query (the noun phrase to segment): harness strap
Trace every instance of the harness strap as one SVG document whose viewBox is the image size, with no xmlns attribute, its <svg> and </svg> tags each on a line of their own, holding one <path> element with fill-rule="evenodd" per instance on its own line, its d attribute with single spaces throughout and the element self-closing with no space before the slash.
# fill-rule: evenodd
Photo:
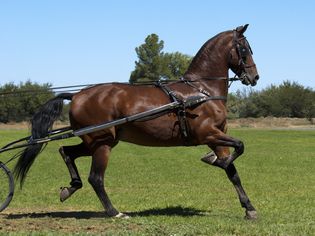
<svg viewBox="0 0 315 236">
<path fill-rule="evenodd" d="M 176 96 L 176 93 L 167 86 L 160 81 L 156 81 L 155 84 L 156 87 L 158 87 L 169 96 L 172 102 L 181 100 Z"/>
<path fill-rule="evenodd" d="M 186 108 L 190 108 L 195 107 L 205 102 L 212 100 L 222 100 L 226 101 L 227 100 L 226 96 L 211 96 L 210 93 L 203 89 L 199 88 L 192 83 L 192 81 L 189 81 L 182 78 L 181 81 L 197 90 L 198 91 L 207 96 L 193 96 L 189 97 L 184 100 L 180 99 L 176 94 L 175 91 L 171 90 L 168 86 L 163 83 L 159 81 L 155 81 L 155 86 L 159 88 L 166 94 L 170 97 L 172 103 L 173 102 L 177 102 L 180 104 L 179 105 L 176 109 L 176 113 L 178 120 L 181 134 L 184 140 L 184 144 L 187 145 L 189 144 L 189 129 L 187 121 L 186 112 Z M 218 79 L 223 79 L 223 77 L 219 77 Z"/>
<path fill-rule="evenodd" d="M 159 81 L 157 81 L 156 84 L 156 86 L 160 88 L 170 97 L 172 103 L 173 102 L 179 102 L 180 104 L 178 108 L 176 110 L 177 117 L 179 122 L 179 125 L 182 137 L 184 138 L 184 142 L 187 146 L 188 144 L 189 138 L 188 127 L 186 119 L 186 111 L 187 103 L 182 100 L 176 96 L 176 93 L 167 86 Z"/>
<path fill-rule="evenodd" d="M 180 80 L 191 87 L 195 89 L 200 93 L 204 94 L 205 95 L 210 99 L 208 100 L 227 100 L 227 97 L 225 96 L 212 96 L 209 92 L 204 89 L 200 88 L 193 83 L 193 82 L 197 82 L 195 81 L 186 80 L 185 78 L 181 77 Z M 203 79 L 220 80 L 225 80 L 228 78 L 224 77 L 213 77 L 211 78 L 205 78 Z M 229 79 L 229 81 L 232 81 L 232 79 Z"/>
</svg>

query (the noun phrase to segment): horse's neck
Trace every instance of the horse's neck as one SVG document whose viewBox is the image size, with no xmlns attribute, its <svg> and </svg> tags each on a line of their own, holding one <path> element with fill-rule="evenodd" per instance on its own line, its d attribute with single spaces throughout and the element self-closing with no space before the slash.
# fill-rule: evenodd
<svg viewBox="0 0 315 236">
<path fill-rule="evenodd" d="M 228 82 L 227 78 L 225 79 L 214 79 L 208 78 L 210 79 L 207 79 L 200 81 L 201 86 L 210 93 L 211 96 L 222 96 L 227 97 L 228 93 Z M 223 78 L 222 76 L 221 78 Z"/>
<path fill-rule="evenodd" d="M 222 35 L 218 35 L 218 36 L 208 41 L 199 51 L 194 58 L 192 62 L 184 76 L 187 80 L 198 81 L 208 90 L 217 92 L 218 88 L 221 96 L 227 96 L 228 88 L 228 84 L 227 80 L 217 79 L 215 78 L 224 78 L 228 79 L 228 72 L 229 68 L 228 61 L 228 56 L 231 49 L 231 37 L 227 37 Z"/>
<path fill-rule="evenodd" d="M 227 32 L 221 33 L 206 42 L 201 48 L 195 56 L 190 65 L 185 75 L 191 79 L 197 79 L 209 77 L 223 77 L 228 75 L 229 54 L 233 45 L 233 35 L 231 30 Z"/>
</svg>

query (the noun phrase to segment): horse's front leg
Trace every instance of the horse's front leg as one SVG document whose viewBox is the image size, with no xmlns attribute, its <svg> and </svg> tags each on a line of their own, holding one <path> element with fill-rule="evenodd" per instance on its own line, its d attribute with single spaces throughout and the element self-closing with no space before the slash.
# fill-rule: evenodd
<svg viewBox="0 0 315 236">
<path fill-rule="evenodd" d="M 229 179 L 235 187 L 237 193 L 242 207 L 246 209 L 245 214 L 246 212 L 245 219 L 257 219 L 257 214 L 255 209 L 251 203 L 241 183 L 240 178 L 234 165 L 232 162 L 239 156 L 243 153 L 244 149 L 244 144 L 238 144 L 239 141 L 237 140 L 234 145 L 219 146 L 213 145 L 213 143 L 209 144 L 209 147 L 213 149 L 214 152 L 211 152 L 201 159 L 208 164 L 214 165 L 220 167 L 224 169 Z M 218 141 L 218 143 L 223 144 L 233 144 L 232 140 L 236 140 L 232 138 L 227 142 L 223 143 L 222 141 Z M 228 146 L 236 147 L 232 155 L 230 153 Z M 231 137 L 226 136 L 220 140 L 227 140 Z"/>
<path fill-rule="evenodd" d="M 227 135 L 222 132 L 221 132 L 216 135 L 212 135 L 208 137 L 205 143 L 215 151 L 211 152 L 204 156 L 201 160 L 209 164 L 217 166 L 222 168 L 225 169 L 236 159 L 241 155 L 243 154 L 244 150 L 244 146 L 243 142 L 237 139 L 231 137 Z M 234 151 L 231 155 L 227 147 L 234 147 Z"/>
<path fill-rule="evenodd" d="M 233 184 L 236 190 L 239 197 L 240 202 L 242 207 L 246 209 L 245 214 L 246 212 L 245 218 L 248 219 L 257 219 L 257 213 L 255 209 L 251 203 L 243 187 L 242 186 L 240 178 L 235 167 L 233 163 L 232 162 L 225 170 L 227 175 L 229 179 Z"/>
</svg>

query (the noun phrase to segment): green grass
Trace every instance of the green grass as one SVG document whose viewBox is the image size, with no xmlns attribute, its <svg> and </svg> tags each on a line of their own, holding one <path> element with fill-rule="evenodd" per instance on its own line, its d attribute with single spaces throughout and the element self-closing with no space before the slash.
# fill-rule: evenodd
<svg viewBox="0 0 315 236">
<path fill-rule="evenodd" d="M 102 212 L 102 207 L 93 190 L 87 181 L 90 165 L 90 157 L 84 157 L 77 161 L 79 171 L 84 182 L 83 188 L 62 204 L 59 200 L 59 187 L 68 185 L 70 179 L 66 167 L 57 151 L 59 146 L 77 143 L 78 139 L 65 140 L 50 143 L 42 154 L 37 158 L 28 175 L 24 188 L 20 190 L 17 185 L 14 197 L 8 208 L 0 214 L 0 234 L 32 234 L 36 235 L 49 234 L 55 235 L 64 234 L 149 235 L 315 235 L 315 131 L 279 130 L 238 129 L 229 131 L 232 136 L 243 140 L 245 144 L 245 152 L 235 163 L 245 189 L 258 212 L 260 218 L 255 221 L 244 221 L 244 211 L 241 207 L 234 189 L 222 170 L 202 163 L 199 158 L 209 150 L 205 147 L 151 148 L 121 143 L 113 150 L 106 176 L 107 191 L 113 203 L 120 211 L 129 213 L 132 217 L 127 220 L 104 218 Z M 26 135 L 27 131 L 7 130 L 0 130 L 0 146 Z M 1 161 L 7 159 L 13 152 L 0 154 Z M 8 166 L 12 169 L 14 162 Z"/>
</svg>

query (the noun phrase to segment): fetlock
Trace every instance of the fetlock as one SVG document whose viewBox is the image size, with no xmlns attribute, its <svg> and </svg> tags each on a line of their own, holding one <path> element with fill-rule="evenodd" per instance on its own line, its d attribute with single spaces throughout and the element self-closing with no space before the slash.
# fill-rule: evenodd
<svg viewBox="0 0 315 236">
<path fill-rule="evenodd" d="M 73 187 L 77 189 L 83 188 L 82 187 L 83 185 L 81 180 L 79 179 L 75 179 L 70 182 L 71 187 Z"/>
<path fill-rule="evenodd" d="M 205 156 L 201 158 L 201 162 L 202 161 L 208 164 L 219 167 L 223 169 L 226 169 L 229 165 L 231 162 L 230 163 L 231 156 L 223 160 L 218 158 L 216 154 L 214 152 L 210 152 L 205 155 Z"/>
</svg>

